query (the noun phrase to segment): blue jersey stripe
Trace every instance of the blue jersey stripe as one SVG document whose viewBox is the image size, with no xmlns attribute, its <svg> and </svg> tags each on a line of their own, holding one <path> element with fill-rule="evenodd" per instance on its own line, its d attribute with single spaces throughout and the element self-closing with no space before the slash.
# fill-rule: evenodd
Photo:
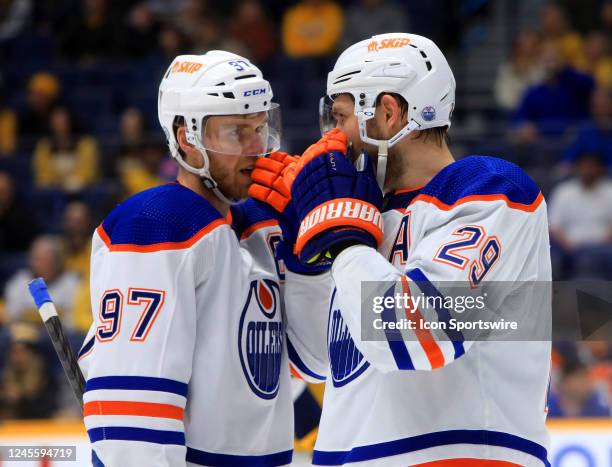
<svg viewBox="0 0 612 467">
<path fill-rule="evenodd" d="M 396 329 L 391 329 L 387 326 L 385 326 L 385 334 L 390 349 L 397 365 L 399 370 L 414 370 L 415 368 L 400 331 Z M 394 308 L 384 307 L 381 316 L 384 323 L 397 322 Z M 392 285 L 385 293 L 385 297 L 392 297 L 395 291 L 395 285 Z"/>
<path fill-rule="evenodd" d="M 198 450 L 193 448 L 187 447 L 187 453 L 186 460 L 191 463 L 213 467 L 272 467 L 286 465 L 292 463 L 292 455 L 293 451 L 289 450 L 271 454 L 263 455 L 235 455 L 214 453 Z"/>
<path fill-rule="evenodd" d="M 461 332 L 451 328 L 450 323 L 451 317 L 448 309 L 443 306 L 441 307 L 435 306 L 439 322 L 445 322 L 446 324 L 445 332 L 452 342 L 455 351 L 454 358 L 455 360 L 465 354 L 465 349 L 463 345 L 464 340 L 465 340 Z M 414 281 L 424 294 L 429 297 L 440 297 L 442 298 L 441 302 L 444 303 L 444 297 L 429 280 L 421 270 L 417 268 L 405 273 L 409 278 Z"/>
<path fill-rule="evenodd" d="M 304 363 L 293 346 L 290 340 L 287 337 L 287 344 L 288 356 L 290 360 L 297 368 L 301 372 L 315 379 L 323 381 L 327 378 L 317 374 L 310 370 Z"/>
<path fill-rule="evenodd" d="M 86 383 L 85 391 L 120 389 L 125 390 L 141 390 L 167 392 L 187 397 L 188 385 L 179 381 L 163 378 L 139 376 L 106 376 L 89 379 Z"/>
<path fill-rule="evenodd" d="M 91 442 L 93 443 L 104 440 L 138 441 L 169 445 L 185 445 L 185 436 L 183 432 L 176 431 L 156 430 L 143 428 L 125 427 L 98 427 L 88 430 L 88 434 Z"/>
<path fill-rule="evenodd" d="M 529 454 L 539 459 L 546 467 L 550 467 L 547 450 L 542 446 L 530 440 L 502 432 L 483 430 L 450 430 L 446 431 L 435 432 L 388 442 L 356 447 L 348 451 L 314 451 L 313 460 L 313 465 L 324 465 L 328 466 L 343 465 L 347 463 L 373 460 L 417 451 L 430 448 L 458 444 L 465 444 L 486 445 L 507 448 Z"/>
<path fill-rule="evenodd" d="M 92 467 L 105 467 L 104 465 L 98 457 L 94 449 L 92 449 Z"/>
<path fill-rule="evenodd" d="M 79 359 L 93 348 L 95 341 L 95 334 L 91 339 L 84 344 L 78 353 L 77 359 Z"/>
</svg>

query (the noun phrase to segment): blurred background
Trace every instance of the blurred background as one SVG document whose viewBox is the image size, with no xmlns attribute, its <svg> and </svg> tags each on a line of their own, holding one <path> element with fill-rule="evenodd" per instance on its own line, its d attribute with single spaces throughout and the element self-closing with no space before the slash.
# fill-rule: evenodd
<svg viewBox="0 0 612 467">
<path fill-rule="evenodd" d="M 318 100 L 324 93 L 327 74 L 342 48 L 377 33 L 401 31 L 424 35 L 434 40 L 448 57 L 457 81 L 456 105 L 451 132 L 452 152 L 458 157 L 474 154 L 496 155 L 518 163 L 539 183 L 549 203 L 554 279 L 593 278 L 612 281 L 612 54 L 612 0 L 435 0 L 424 2 L 405 0 L 238 0 L 219 2 L 201 0 L 0 0 L 0 292 L 0 419 L 77 419 L 79 415 L 50 343 L 41 328 L 25 286 L 32 277 L 45 277 L 75 348 L 79 347 L 91 321 L 88 289 L 90 238 L 94 228 L 116 203 L 136 192 L 173 180 L 177 168 L 168 155 L 156 111 L 157 86 L 174 55 L 220 49 L 241 53 L 261 68 L 283 110 L 284 149 L 298 154 L 318 138 Z M 609 342 L 555 343 L 549 418 L 611 418 L 612 348 Z M 306 389 L 298 403 L 297 437 L 307 449 L 316 434 L 320 390 Z"/>
</svg>

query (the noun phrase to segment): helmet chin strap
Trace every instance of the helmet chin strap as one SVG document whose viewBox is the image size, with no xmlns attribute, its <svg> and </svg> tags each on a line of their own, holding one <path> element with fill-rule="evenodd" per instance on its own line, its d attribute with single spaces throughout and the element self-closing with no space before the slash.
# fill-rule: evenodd
<svg viewBox="0 0 612 467">
<path fill-rule="evenodd" d="M 201 168 L 197 168 L 190 165 L 181 157 L 177 149 L 175 157 L 180 166 L 189 172 L 199 176 L 204 186 L 212 191 L 219 200 L 230 205 L 240 201 L 226 196 L 222 192 L 218 187 L 218 183 L 215 181 L 210 173 L 209 166 L 209 158 L 206 149 L 204 148 L 198 135 L 190 131 L 186 131 L 186 136 L 187 142 L 193 145 L 198 151 L 202 157 L 203 165 Z"/>
<path fill-rule="evenodd" d="M 380 188 L 384 191 L 384 185 L 386 177 L 387 166 L 388 146 L 388 140 L 381 140 L 378 144 L 377 172 L 376 176 L 377 182 Z"/>
<path fill-rule="evenodd" d="M 388 150 L 399 141 L 414 131 L 420 129 L 421 125 L 412 119 L 400 130 L 394 136 L 387 140 L 379 140 L 371 138 L 367 136 L 366 122 L 374 117 L 375 108 L 371 108 L 357 113 L 360 136 L 362 142 L 378 146 L 377 178 L 377 182 L 381 190 L 384 192 L 384 186 L 386 177 Z"/>
</svg>

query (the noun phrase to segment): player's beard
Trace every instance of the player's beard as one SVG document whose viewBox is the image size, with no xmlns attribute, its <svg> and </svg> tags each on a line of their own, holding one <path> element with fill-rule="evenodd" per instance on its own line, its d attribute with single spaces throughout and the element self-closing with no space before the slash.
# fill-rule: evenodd
<svg viewBox="0 0 612 467">
<path fill-rule="evenodd" d="M 240 171 L 238 166 L 218 163 L 219 159 L 211 156 L 210 161 L 210 171 L 211 175 L 218 185 L 218 188 L 227 198 L 235 200 L 242 200 L 248 198 L 248 190 L 252 182 L 250 176 Z M 229 157 L 227 156 L 219 156 L 222 157 Z"/>
</svg>

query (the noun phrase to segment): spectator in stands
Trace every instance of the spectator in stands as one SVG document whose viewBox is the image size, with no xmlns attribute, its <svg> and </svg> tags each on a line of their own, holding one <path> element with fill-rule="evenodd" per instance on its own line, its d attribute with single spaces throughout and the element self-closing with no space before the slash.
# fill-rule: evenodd
<svg viewBox="0 0 612 467">
<path fill-rule="evenodd" d="M 89 206 L 85 203 L 81 201 L 73 201 L 68 203 L 64 211 L 63 234 L 64 246 L 66 254 L 66 260 L 65 262 L 66 270 L 79 274 L 81 277 L 85 277 L 89 271 L 89 267 L 91 251 L 91 237 L 93 233 L 93 228 Z"/>
<path fill-rule="evenodd" d="M 511 55 L 510 60 L 500 65 L 497 74 L 495 85 L 495 97 L 498 104 L 501 108 L 507 111 L 512 111 L 516 109 L 521 99 L 528 87 L 538 84 L 543 80 L 543 70 L 539 62 L 539 43 L 537 34 L 530 31 L 524 31 L 516 38 Z"/>
<path fill-rule="evenodd" d="M 178 16 L 185 7 L 186 0 L 148 0 L 147 3 L 152 12 L 159 18 L 163 18 L 167 20 L 171 20 Z"/>
<path fill-rule="evenodd" d="M 604 156 L 606 165 L 609 170 L 612 170 L 612 88 L 605 88 L 599 87 L 593 93 L 591 100 L 591 108 L 592 120 L 584 124 L 579 130 L 575 139 L 566 150 L 562 161 L 564 173 L 568 173 L 575 163 L 579 155 L 586 153 L 598 153 Z"/>
<path fill-rule="evenodd" d="M 198 51 L 215 50 L 223 50 L 232 52 L 244 56 L 248 54 L 248 50 L 246 44 L 231 36 L 226 35 L 222 29 L 221 22 L 213 17 L 206 17 L 201 21 L 197 30 L 191 37 L 194 44 L 194 50 Z"/>
<path fill-rule="evenodd" d="M 553 3 L 550 3 L 541 10 L 539 30 L 543 41 L 554 41 L 559 47 L 563 61 L 574 67 L 579 67 L 584 60 L 582 45 L 582 39 L 579 34 L 571 30 L 567 19 L 564 12 L 561 7 Z"/>
<path fill-rule="evenodd" d="M 602 2 L 601 0 L 556 0 L 556 2 L 564 9 L 565 17 L 571 19 L 571 25 L 576 31 L 582 35 L 589 32 L 597 22 Z"/>
<path fill-rule="evenodd" d="M 101 59 L 112 57 L 119 55 L 119 46 L 125 47 L 127 39 L 121 23 L 110 15 L 109 0 L 83 0 L 81 14 L 75 16 L 73 23 L 67 26 L 62 42 L 62 52 L 67 58 L 78 60 L 85 64 L 95 62 Z"/>
<path fill-rule="evenodd" d="M 0 2 L 0 42 L 16 37 L 25 27 L 28 23 L 32 12 L 32 0 L 5 0 Z"/>
<path fill-rule="evenodd" d="M 33 167 L 37 188 L 47 188 L 58 189 L 67 193 L 74 193 L 79 192 L 94 183 L 97 177 L 98 149 L 97 143 L 93 138 L 79 135 L 75 123 L 74 117 L 66 107 L 57 107 L 50 116 L 50 136 L 39 141 L 34 152 Z"/>
<path fill-rule="evenodd" d="M 605 0 L 602 5 L 600 15 L 600 25 L 601 29 L 605 32 L 607 36 L 609 42 L 612 38 L 612 0 Z"/>
<path fill-rule="evenodd" d="M 213 20 L 220 20 L 213 13 L 209 7 L 209 3 L 206 1 L 194 0 L 185 0 L 181 9 L 179 18 L 176 23 L 181 29 L 184 34 L 191 38 L 195 38 L 198 34 L 202 24 L 207 20 L 205 19 L 212 17 Z"/>
<path fill-rule="evenodd" d="M 286 54 L 293 58 L 318 57 L 333 53 L 338 46 L 344 23 L 343 12 L 339 5 L 333 1 L 327 0 L 302 0 L 297 4 L 287 9 L 284 15 L 282 25 L 282 36 L 283 46 Z"/>
<path fill-rule="evenodd" d="M 154 51 L 159 30 L 159 24 L 146 1 L 142 1 L 134 6 L 129 13 L 127 29 L 127 36 L 129 39 L 124 46 L 124 53 L 132 57 L 137 58 L 143 57 Z"/>
<path fill-rule="evenodd" d="M 346 24 L 342 39 L 343 47 L 347 48 L 351 45 L 361 40 L 369 38 L 374 35 L 391 32 L 400 32 L 409 31 L 406 8 L 402 8 L 397 4 L 384 0 L 361 0 L 349 8 L 346 13 Z"/>
<path fill-rule="evenodd" d="M 593 31 L 589 33 L 584 42 L 584 62 L 581 66 L 580 70 L 591 75 L 599 86 L 612 88 L 612 57 L 610 53 L 608 38 L 604 32 L 600 31 Z"/>
<path fill-rule="evenodd" d="M 164 183 L 163 179 L 157 176 L 163 153 L 156 149 L 156 145 L 148 136 L 145 131 L 143 114 L 137 108 L 128 108 L 123 113 L 120 126 L 121 140 L 113 158 L 115 169 L 127 196 Z"/>
<path fill-rule="evenodd" d="M 14 154 L 17 144 L 17 119 L 14 111 L 7 106 L 5 106 L 4 100 L 5 96 L 4 91 L 4 87 L 1 73 L 0 76 L 0 159 Z"/>
<path fill-rule="evenodd" d="M 61 89 L 59 80 L 52 74 L 47 72 L 40 72 L 33 75 L 30 79 L 28 84 L 27 101 L 27 107 L 23 114 L 20 115 L 18 125 L 20 140 L 20 145 L 27 151 L 32 150 L 34 141 L 48 134 L 49 126 L 49 118 L 51 113 L 57 104 L 60 96 Z"/>
<path fill-rule="evenodd" d="M 51 417 L 57 406 L 57 388 L 56 379 L 40 348 L 39 334 L 35 328 L 22 323 L 11 327 L 11 342 L 0 386 L 0 397 L 3 415 L 11 419 L 35 419 Z"/>
<path fill-rule="evenodd" d="M 229 30 L 232 37 L 246 46 L 248 51 L 247 56 L 251 59 L 259 66 L 266 63 L 273 55 L 276 49 L 276 41 L 274 28 L 268 17 L 267 17 L 259 0 L 242 0 L 237 5 L 229 26 Z"/>
<path fill-rule="evenodd" d="M 73 308 L 76 289 L 79 279 L 77 274 L 65 270 L 65 253 L 61 239 L 54 236 L 44 235 L 37 238 L 33 243 L 30 249 L 29 260 L 29 268 L 18 271 L 7 283 L 5 289 L 6 310 L 8 317 L 12 322 L 23 321 L 28 321 L 39 324 L 40 319 L 31 298 L 27 292 L 27 284 L 36 277 L 43 277 L 49 286 L 49 291 L 60 314 L 64 325 L 71 329 L 73 325 Z"/>
<path fill-rule="evenodd" d="M 38 230 L 35 224 L 33 216 L 29 209 L 18 200 L 15 195 L 14 184 L 13 180 L 9 174 L 5 172 L 0 172 L 0 250 L 3 254 L 23 252 L 27 251 Z"/>
<path fill-rule="evenodd" d="M 548 403 L 549 410 L 548 417 L 608 417 L 612 415 L 606 394 L 596 388 L 587 366 L 578 361 L 570 361 L 563 364 L 561 379 L 558 385 L 558 391 L 552 391 Z"/>
<path fill-rule="evenodd" d="M 91 325 L 92 320 L 89 289 L 91 245 L 91 239 L 93 232 L 93 228 L 89 206 L 81 201 L 73 201 L 67 205 L 64 214 L 63 238 L 66 255 L 66 270 L 79 275 L 79 283 L 75 294 L 74 311 L 74 329 L 79 332 L 86 333 Z"/>
<path fill-rule="evenodd" d="M 580 73 L 564 64 L 558 45 L 554 42 L 548 41 L 542 45 L 540 60 L 543 66 L 544 74 L 544 82 L 528 89 L 522 99 L 521 103 L 514 116 L 516 126 L 515 136 L 518 143 L 534 143 L 539 135 L 557 136 L 563 133 L 570 125 L 586 119 L 588 115 L 588 105 L 594 82 L 590 76 Z"/>
<path fill-rule="evenodd" d="M 161 56 L 159 57 L 160 61 L 164 63 L 166 67 L 177 56 L 191 49 L 188 39 L 178 28 L 168 24 L 163 24 L 160 29 L 157 40 Z"/>
<path fill-rule="evenodd" d="M 603 158 L 600 154 L 583 153 L 579 155 L 576 164 L 577 177 L 559 184 L 550 195 L 549 210 L 549 224 L 553 243 L 560 251 L 553 250 L 553 264 L 558 271 L 565 266 L 572 276 L 605 278 L 612 281 L 612 180 L 606 176 Z"/>
</svg>

